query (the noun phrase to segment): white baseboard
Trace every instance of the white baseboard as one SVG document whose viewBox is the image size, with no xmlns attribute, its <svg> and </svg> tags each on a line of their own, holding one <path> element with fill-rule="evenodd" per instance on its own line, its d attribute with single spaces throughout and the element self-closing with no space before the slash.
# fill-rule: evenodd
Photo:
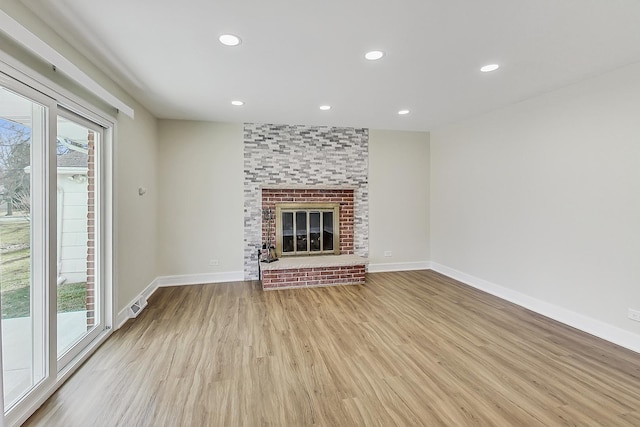
<svg viewBox="0 0 640 427">
<path fill-rule="evenodd" d="M 209 273 L 185 275 L 163 276 L 157 277 L 158 287 L 179 286 L 199 284 L 216 283 L 231 282 L 244 281 L 244 271 L 230 271 L 232 272 Z"/>
<path fill-rule="evenodd" d="M 634 351 L 640 353 L 640 335 L 563 308 L 538 299 L 467 274 L 437 263 L 431 262 L 431 269 L 468 285 L 557 321 L 597 337 Z"/>
<path fill-rule="evenodd" d="M 211 273 L 184 275 L 162 276 L 156 278 L 145 288 L 141 294 L 137 296 L 118 313 L 116 321 L 117 329 L 124 325 L 125 322 L 131 318 L 129 310 L 130 306 L 139 299 L 140 295 L 144 296 L 147 301 L 152 294 L 160 287 L 193 285 L 198 284 L 218 283 L 244 281 L 244 271 L 234 271 L 232 272 Z"/>
<path fill-rule="evenodd" d="M 367 270 L 369 273 L 384 272 L 405 271 L 430 269 L 430 262 L 426 261 L 421 261 L 417 262 L 390 263 L 370 263 Z"/>
</svg>

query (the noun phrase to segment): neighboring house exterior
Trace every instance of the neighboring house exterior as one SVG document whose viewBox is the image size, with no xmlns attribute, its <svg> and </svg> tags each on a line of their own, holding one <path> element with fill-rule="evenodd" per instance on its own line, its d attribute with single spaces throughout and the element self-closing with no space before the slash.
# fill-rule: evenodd
<svg viewBox="0 0 640 427">
<path fill-rule="evenodd" d="M 87 250 L 88 234 L 87 230 L 88 198 L 88 154 L 77 151 L 70 151 L 58 157 L 57 177 L 58 241 L 58 284 L 86 282 L 87 278 Z"/>
</svg>

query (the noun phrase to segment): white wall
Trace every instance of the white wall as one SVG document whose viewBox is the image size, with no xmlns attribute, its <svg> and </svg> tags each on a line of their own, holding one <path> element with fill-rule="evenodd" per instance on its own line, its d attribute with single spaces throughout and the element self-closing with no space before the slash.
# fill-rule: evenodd
<svg viewBox="0 0 640 427">
<path fill-rule="evenodd" d="M 160 217 L 159 228 L 161 245 L 159 255 L 158 276 L 224 274 L 234 274 L 243 271 L 243 211 L 244 207 L 243 184 L 244 179 L 243 142 L 243 125 L 238 124 L 167 120 L 159 120 L 160 155 L 159 176 L 162 197 L 159 206 Z M 369 233 L 371 260 L 377 270 L 400 268 L 426 268 L 429 255 L 428 189 L 429 133 L 370 130 L 369 159 L 370 197 L 369 203 L 370 225 Z M 404 209 L 404 221 L 391 220 L 395 212 L 394 203 Z M 382 257 L 385 250 L 392 250 L 392 258 Z M 219 261 L 218 267 L 208 265 L 213 258 Z"/>
<path fill-rule="evenodd" d="M 161 245 L 159 255 L 158 276 L 228 273 L 237 272 L 241 280 L 243 267 L 243 227 L 244 209 L 243 186 L 244 172 L 243 149 L 243 124 L 216 123 L 192 121 L 160 120 L 159 125 L 159 180 L 162 196 L 159 205 L 159 229 Z M 210 260 L 218 260 L 218 266 L 210 266 Z"/>
<path fill-rule="evenodd" d="M 157 254 L 160 241 L 158 234 L 158 207 L 160 192 L 157 181 L 160 170 L 158 164 L 158 145 L 157 120 L 139 104 L 135 103 L 135 121 L 121 114 L 118 118 L 118 129 L 116 155 L 116 178 L 117 204 L 116 216 L 117 228 L 116 245 L 118 292 L 117 308 L 118 312 L 129 305 L 158 275 Z M 147 191 L 143 197 L 138 194 L 139 187 L 144 187 Z"/>
<path fill-rule="evenodd" d="M 640 308 L 640 69 L 638 64 L 431 133 L 431 255 L 434 263 L 502 287 L 523 297 L 530 297 L 558 308 L 570 317 L 574 312 L 587 323 L 593 321 L 636 334 L 640 332 L 640 323 L 627 319 L 627 308 Z"/>
<path fill-rule="evenodd" d="M 424 132 L 410 132 L 370 130 L 369 135 L 369 207 L 370 211 L 369 246 L 370 271 L 379 271 L 417 269 L 427 268 L 430 257 L 429 248 L 429 134 Z M 392 257 L 384 257 L 384 251 L 391 251 Z"/>
</svg>

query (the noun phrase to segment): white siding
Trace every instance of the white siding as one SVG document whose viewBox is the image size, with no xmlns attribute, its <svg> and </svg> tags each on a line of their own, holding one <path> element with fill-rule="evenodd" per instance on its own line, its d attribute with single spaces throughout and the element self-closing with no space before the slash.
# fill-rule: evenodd
<svg viewBox="0 0 640 427">
<path fill-rule="evenodd" d="M 59 193 L 58 203 L 62 202 L 61 219 L 58 223 L 61 228 L 61 241 L 59 258 L 60 262 L 59 276 L 65 277 L 67 283 L 86 282 L 87 242 L 88 238 L 87 229 L 87 182 L 78 183 L 70 179 L 70 175 L 59 173 L 57 182 Z"/>
</svg>

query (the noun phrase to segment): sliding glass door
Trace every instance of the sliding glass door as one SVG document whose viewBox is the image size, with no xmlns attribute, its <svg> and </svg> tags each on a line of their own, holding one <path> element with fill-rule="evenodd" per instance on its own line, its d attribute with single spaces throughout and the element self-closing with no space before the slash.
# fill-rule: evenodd
<svg viewBox="0 0 640 427">
<path fill-rule="evenodd" d="M 45 390 L 62 377 L 86 352 L 93 341 L 105 332 L 107 315 L 105 285 L 109 279 L 107 249 L 111 247 L 105 240 L 107 195 L 110 185 L 106 185 L 104 159 L 110 152 L 105 147 L 107 136 L 104 128 L 93 121 L 63 108 L 59 103 L 20 83 L 0 75 L 0 311 L 2 315 L 2 373 L 4 406 L 5 412 L 30 405 L 39 390 Z"/>
<path fill-rule="evenodd" d="M 81 343 L 91 340 L 104 329 L 102 318 L 102 290 L 97 263 L 99 259 L 100 233 L 95 232 L 100 223 L 100 202 L 99 157 L 102 139 L 102 129 L 89 121 L 67 111 L 60 110 L 57 117 L 56 157 L 57 163 L 56 173 L 57 229 L 57 276 L 56 280 L 57 298 L 57 356 L 61 367 L 65 366 L 85 346 Z"/>
<path fill-rule="evenodd" d="M 51 108 L 0 86 L 0 276 L 4 389 L 5 409 L 10 407 L 46 378 L 48 372 L 47 299 L 48 293 L 46 231 L 46 171 L 45 161 L 48 136 L 48 118 Z"/>
</svg>

